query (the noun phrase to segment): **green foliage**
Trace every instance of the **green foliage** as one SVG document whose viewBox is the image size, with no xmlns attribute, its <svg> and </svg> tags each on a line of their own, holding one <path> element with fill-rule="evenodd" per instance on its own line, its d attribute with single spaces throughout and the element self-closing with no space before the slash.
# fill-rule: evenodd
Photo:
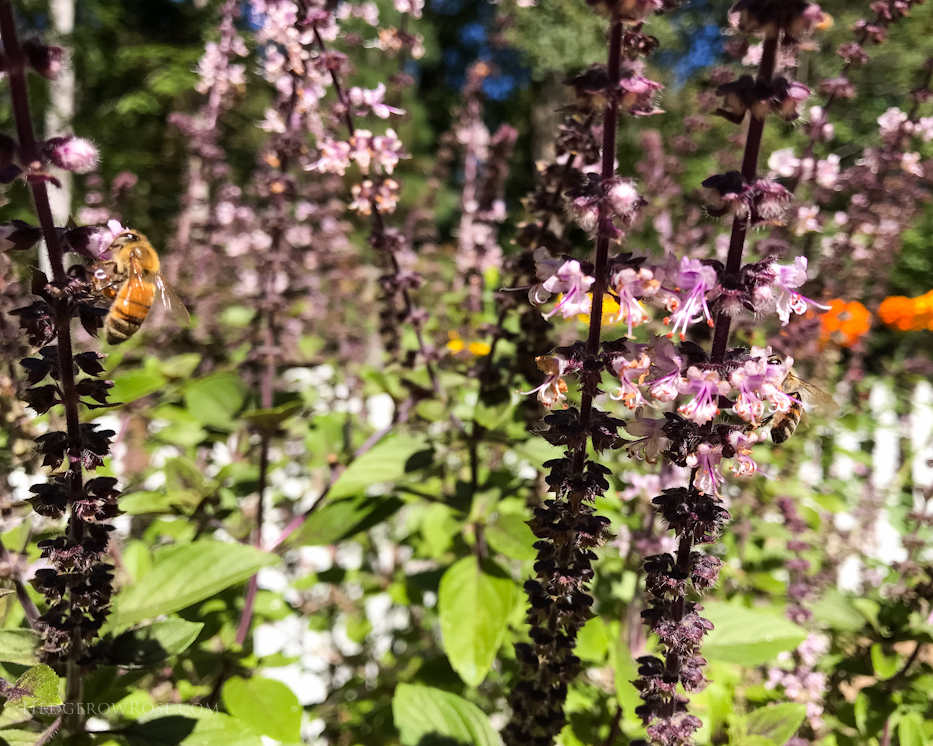
<svg viewBox="0 0 933 746">
<path fill-rule="evenodd" d="M 769 608 L 757 612 L 732 604 L 709 602 L 704 605 L 704 615 L 714 623 L 714 630 L 707 636 L 703 654 L 710 659 L 745 665 L 759 665 L 773 660 L 777 654 L 795 649 L 807 636 L 806 630 L 791 622 Z"/>
<path fill-rule="evenodd" d="M 490 562 L 479 562 L 473 557 L 465 557 L 446 570 L 440 582 L 438 598 L 439 614 L 445 649 L 451 665 L 465 683 L 475 687 L 482 683 L 493 663 L 506 633 L 509 614 L 518 596 L 516 586 L 506 573 Z"/>
<path fill-rule="evenodd" d="M 302 709 L 296 696 L 288 687 L 280 682 L 259 677 L 244 679 L 240 677 L 233 677 L 226 682 L 223 689 L 223 699 L 228 711 L 235 717 L 247 724 L 256 732 L 282 742 L 299 742 Z"/>
<path fill-rule="evenodd" d="M 183 609 L 218 593 L 231 586 L 242 582 L 262 568 L 276 563 L 276 557 L 248 546 L 211 541 L 199 541 L 188 544 L 177 544 L 157 549 L 153 554 L 152 567 L 144 576 L 121 593 L 113 615 L 113 626 L 123 627 L 151 618 Z"/>
<path fill-rule="evenodd" d="M 392 710 L 395 724 L 403 746 L 424 746 L 429 743 L 444 744 L 463 744 L 467 746 L 498 746 L 499 739 L 483 712 L 473 704 L 451 693 L 428 687 L 405 684 L 399 684 L 392 699 Z"/>
</svg>

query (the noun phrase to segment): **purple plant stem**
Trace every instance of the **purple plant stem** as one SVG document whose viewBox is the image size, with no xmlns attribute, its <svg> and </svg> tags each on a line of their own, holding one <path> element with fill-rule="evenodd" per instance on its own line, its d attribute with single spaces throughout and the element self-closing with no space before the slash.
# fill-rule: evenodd
<svg viewBox="0 0 933 746">
<path fill-rule="evenodd" d="M 615 230 L 612 221 L 612 217 L 605 200 L 599 202 L 598 225 L 594 271 L 595 283 L 593 287 L 587 354 L 594 357 L 598 354 L 600 343 L 603 297 L 606 292 L 608 280 L 607 275 L 609 244 Z M 601 176 L 604 183 L 613 177 L 615 166 L 616 132 L 618 119 L 618 100 L 616 88 L 612 87 L 609 91 L 603 124 L 603 134 Z M 623 25 L 618 13 L 614 11 L 611 25 L 609 54 L 607 68 L 609 81 L 618 81 L 620 77 Z M 583 431 L 588 433 L 593 405 L 593 395 L 585 392 L 581 399 L 580 423 Z M 586 456 L 586 443 L 574 455 L 574 468 L 576 472 L 582 472 Z"/>
<path fill-rule="evenodd" d="M 10 82 L 10 91 L 22 159 L 28 169 L 39 162 L 37 144 L 33 130 L 25 79 L 26 60 L 19 42 L 11 3 L 7 0 L 0 0 L 0 38 L 3 44 L 6 69 Z M 79 399 L 75 387 L 75 369 L 70 328 L 71 315 L 59 313 L 57 320 L 57 332 L 62 403 L 65 411 L 68 439 L 68 483 L 73 495 L 78 495 L 82 489 L 81 452 L 78 403 Z M 45 181 L 32 181 L 30 186 L 56 284 L 63 285 L 67 282 L 62 249 L 56 232 Z M 72 636 L 66 668 L 66 703 L 79 704 L 82 696 L 82 681 L 77 661 L 82 655 L 83 641 L 77 630 Z M 72 734 L 82 730 L 83 716 L 81 707 L 73 707 L 65 720 L 65 729 Z M 74 541 L 80 541 L 81 524 L 73 512 L 68 521 L 68 531 Z"/>
<path fill-rule="evenodd" d="M 760 152 L 765 120 L 750 115 L 750 120 L 747 135 L 741 171 L 743 177 L 749 184 L 755 179 Z M 749 216 L 734 217 L 725 271 L 725 278 L 736 277 L 740 269 L 748 228 Z M 724 359 L 730 333 L 731 319 L 728 315 L 719 313 L 715 322 L 715 330 L 711 354 L 711 363 L 721 363 Z M 767 38 L 764 42 L 761 60 L 758 73 L 758 80 L 770 83 L 774 74 L 778 48 L 778 35 Z"/>
</svg>

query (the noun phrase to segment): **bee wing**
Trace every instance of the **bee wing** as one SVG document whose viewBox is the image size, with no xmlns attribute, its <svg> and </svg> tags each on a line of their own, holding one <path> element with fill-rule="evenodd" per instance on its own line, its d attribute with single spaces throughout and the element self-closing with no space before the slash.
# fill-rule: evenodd
<svg viewBox="0 0 933 746">
<path fill-rule="evenodd" d="M 159 291 L 159 296 L 170 318 L 174 321 L 184 326 L 190 323 L 190 316 L 185 306 L 174 290 L 159 272 L 155 274 L 155 283 Z"/>
<path fill-rule="evenodd" d="M 144 281 L 142 270 L 137 261 L 130 260 L 125 281 L 128 292 L 124 293 L 116 293 L 115 305 L 119 306 L 132 317 L 138 314 L 129 307 L 137 304 L 136 298 L 141 296 L 145 297 L 145 279 Z"/>
<path fill-rule="evenodd" d="M 797 394 L 806 403 L 811 404 L 828 414 L 833 414 L 840 408 L 833 398 L 823 391 L 815 386 L 803 380 L 796 379 Z"/>
</svg>

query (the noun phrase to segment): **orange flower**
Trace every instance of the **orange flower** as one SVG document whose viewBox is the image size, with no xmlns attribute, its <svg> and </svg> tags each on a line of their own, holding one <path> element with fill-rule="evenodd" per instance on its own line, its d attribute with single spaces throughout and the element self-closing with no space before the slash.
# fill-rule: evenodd
<svg viewBox="0 0 933 746">
<path fill-rule="evenodd" d="M 913 324 L 914 310 L 914 299 L 909 298 L 902 296 L 892 296 L 884 299 L 878 309 L 879 318 L 885 325 L 896 328 L 902 331 L 906 331 L 910 330 Z"/>
<path fill-rule="evenodd" d="M 821 323 L 821 340 L 825 343 L 831 340 L 843 347 L 850 347 L 869 331 L 872 323 L 872 315 L 864 305 L 857 301 L 847 302 L 841 299 L 835 299 L 830 302 L 830 309 L 820 317 Z"/>
<path fill-rule="evenodd" d="M 901 296 L 892 296 L 885 299 L 879 307 L 879 317 L 883 323 L 900 331 L 919 331 L 925 329 L 933 329 L 933 289 L 927 293 L 918 297 L 912 298 Z"/>
</svg>

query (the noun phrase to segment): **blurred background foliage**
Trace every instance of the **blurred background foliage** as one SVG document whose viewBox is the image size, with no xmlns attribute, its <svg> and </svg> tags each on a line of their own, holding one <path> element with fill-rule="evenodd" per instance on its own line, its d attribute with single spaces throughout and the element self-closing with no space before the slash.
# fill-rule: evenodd
<svg viewBox="0 0 933 746">
<path fill-rule="evenodd" d="M 403 198 L 393 222 L 403 224 L 428 198 L 436 204 L 422 258 L 434 270 L 428 332 L 440 351 L 444 401 L 422 396 L 413 404 L 412 431 L 390 436 L 355 462 L 352 456 L 385 421 L 384 410 L 429 387 L 425 374 L 373 363 L 371 356 L 334 360 L 326 352 L 341 347 L 324 323 L 305 332 L 304 363 L 282 371 L 275 403 L 286 407 L 270 469 L 274 529 L 301 514 L 331 485 L 327 500 L 288 542 L 282 565 L 264 572 L 256 604 L 256 638 L 241 647 L 234 642 L 243 593 L 236 583 L 179 607 L 175 587 L 153 588 L 148 610 L 204 625 L 193 645 L 155 673 L 99 670 L 86 685 L 97 702 L 218 702 L 255 732 L 288 743 L 321 739 L 338 746 L 425 745 L 405 708 L 418 709 L 410 684 L 452 692 L 466 722 L 475 715 L 464 700 L 501 719 L 505 697 L 517 678 L 512 643 L 522 638 L 524 581 L 535 557 L 526 511 L 545 495 L 538 468 L 556 452 L 533 435 L 540 413 L 513 392 L 539 384 L 515 378 L 497 401 L 482 396 L 476 374 L 496 312 L 494 294 L 508 278 L 494 271 L 485 278 L 479 313 L 467 313 L 450 278 L 464 172 L 456 158 L 444 178 L 431 178 L 438 147 L 455 123 L 469 66 L 481 59 L 494 68 L 485 82 L 484 119 L 490 131 L 507 122 L 519 130 L 505 197 L 509 215 L 500 243 L 508 254 L 538 160 L 548 158 L 565 96 L 562 79 L 605 57 L 604 23 L 578 0 L 542 0 L 503 28 L 494 5 L 466 0 L 430 1 L 418 25 L 427 53 L 403 67 L 416 81 L 399 104 L 410 114 L 396 126 L 412 158 L 398 166 Z M 909 517 L 926 444 L 900 427 L 930 415 L 931 332 L 888 329 L 876 321 L 848 346 L 824 342 L 806 372 L 838 396 L 843 416 L 760 456 L 776 479 L 755 479 L 731 495 L 733 526 L 717 550 L 727 561 L 721 585 L 706 611 L 722 630 L 707 645 L 713 683 L 694 703 L 705 724 L 702 743 L 784 744 L 786 723 L 803 720 L 796 709 L 770 732 L 756 711 L 788 698 L 766 685 L 766 669 L 803 642 L 801 628 L 783 619 L 792 533 L 774 506 L 779 496 L 797 499 L 820 594 L 810 628 L 828 632 L 832 644 L 818 666 L 829 679 L 822 743 L 916 746 L 933 739 L 932 629 L 891 567 L 904 553 L 887 553 L 876 524 L 898 536 L 927 535 Z M 246 343 L 200 347 L 187 331 L 162 331 L 152 325 L 107 359 L 121 407 L 104 419 L 119 433 L 115 473 L 125 484 L 126 538 L 117 561 L 120 582 L 140 584 L 160 563 L 162 547 L 215 535 L 244 539 L 255 516 L 257 395 Z M 194 66 L 216 31 L 218 2 L 80 0 L 70 47 L 77 78 L 75 134 L 93 139 L 102 152 L 100 173 L 76 180 L 74 212 L 128 170 L 138 183 L 109 206 L 171 258 L 190 154 L 169 115 L 199 107 Z M 640 553 L 625 544 L 632 534 L 658 538 L 645 493 L 620 501 L 620 492 L 637 490 L 639 468 L 622 454 L 612 454 L 613 490 L 596 504 L 618 538 L 602 551 L 594 584 L 597 606 L 577 649 L 587 671 L 570 690 L 565 746 L 602 744 L 620 707 L 625 736 L 640 736 L 631 651 L 642 648 Z M 620 173 L 633 175 L 643 156 L 641 132 L 650 128 L 669 144 L 711 88 L 709 69 L 726 61 L 720 29 L 730 2 L 698 0 L 650 23 L 661 49 L 649 62 L 651 76 L 664 83 L 663 114 L 620 131 Z M 837 139 L 816 155 L 837 152 L 846 166 L 877 136 L 879 115 L 906 102 L 933 50 L 933 3 L 918 7 L 852 76 L 860 95 L 833 110 Z M 234 182 L 248 183 L 264 133 L 257 127 L 272 93 L 254 80 L 221 125 Z M 920 296 L 933 288 L 933 209 L 927 203 L 904 239 L 883 295 Z M 688 160 L 675 166 L 687 205 L 700 205 L 699 182 L 726 167 L 735 127 L 713 119 Z M 814 91 L 842 65 L 834 52 L 868 4 L 826 0 L 835 24 L 804 57 L 797 75 Z M 443 578 L 477 566 L 474 554 L 488 562 L 470 603 L 444 599 Z M 385 60 L 372 50 L 353 48 L 354 84 L 370 87 L 385 78 Z M 226 295 L 216 313 L 233 339 L 252 322 L 252 311 Z M 361 338 L 375 334 L 376 320 L 361 285 L 359 302 L 327 312 L 351 314 Z M 768 125 L 764 152 L 805 143 L 802 126 Z M 45 2 L 19 2 L 21 25 L 44 34 L 49 25 Z M 32 216 L 25 188 L 5 192 L 4 221 Z M 630 237 L 633 247 L 660 252 L 657 230 L 647 221 Z M 882 582 L 838 583 L 841 566 L 854 561 Z M 8 547 L 28 547 L 32 529 L 22 522 L 2 536 Z M 22 495 L 31 464 L 10 465 L 10 495 Z M 472 425 L 473 439 L 443 429 L 451 414 Z M 32 99 L 39 126 L 47 94 L 37 85 Z M 23 623 L 15 604 L 6 604 L 7 629 Z M 0 130 L 13 129 L 5 97 L 0 108 Z M 10 428 L 3 436 L 12 452 L 24 435 Z M 365 260 L 366 236 L 358 229 L 352 239 Z M 16 257 L 23 281 L 35 258 Z M 508 339 L 497 350 L 504 359 L 516 351 Z M 222 693 L 215 690 L 219 669 L 228 675 Z M 143 611 L 119 607 L 124 620 Z M 582 257 L 585 237 L 571 234 Z M 12 679 L 23 668 L 4 663 Z M 885 460 L 883 483 L 873 476 Z"/>
</svg>

